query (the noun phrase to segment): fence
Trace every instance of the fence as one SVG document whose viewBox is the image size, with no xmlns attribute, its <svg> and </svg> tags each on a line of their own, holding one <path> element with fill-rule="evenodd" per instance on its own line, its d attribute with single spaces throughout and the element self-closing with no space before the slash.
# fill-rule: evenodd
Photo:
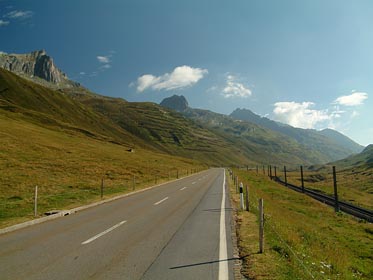
<svg viewBox="0 0 373 280">
<path fill-rule="evenodd" d="M 6 224 L 7 220 L 14 218 L 26 218 L 37 217 L 56 213 L 56 210 L 65 207 L 75 207 L 87 203 L 95 201 L 121 193 L 127 193 L 161 183 L 180 178 L 196 173 L 203 170 L 199 168 L 185 169 L 174 168 L 162 171 L 150 172 L 146 174 L 139 171 L 130 173 L 120 178 L 114 178 L 114 174 L 107 174 L 100 178 L 90 178 L 90 182 L 94 181 L 97 183 L 78 183 L 75 185 L 63 183 L 56 185 L 53 182 L 41 184 L 30 185 L 26 188 L 19 190 L 9 191 L 7 196 L 4 195 L 0 196 L 0 224 Z M 79 178 L 77 178 L 76 182 L 79 182 Z"/>
<path fill-rule="evenodd" d="M 328 205 L 333 206 L 336 212 L 342 211 L 364 220 L 371 222 L 373 222 L 373 211 L 367 208 L 372 208 L 372 196 L 364 190 L 359 194 L 356 190 L 351 191 L 356 184 L 356 180 L 349 180 L 347 176 L 351 176 L 350 169 L 337 171 L 334 165 L 330 168 L 323 167 L 319 167 L 317 172 L 308 168 L 306 170 L 303 166 L 287 168 L 287 166 L 279 167 L 270 165 L 266 166 L 264 165 L 259 169 L 259 165 L 254 168 L 245 167 L 246 171 L 255 170 L 258 175 L 261 174 L 260 169 L 263 170 L 263 174 L 283 185 L 296 191 L 304 193 Z M 341 176 L 346 182 L 342 185 L 343 182 L 338 182 L 337 175 Z M 357 204 L 356 201 L 365 202 L 365 204 Z M 355 176 L 356 176 L 357 172 L 351 175 Z M 311 184 L 311 188 L 307 186 Z M 346 201 L 352 201 L 353 203 Z M 339 186 L 341 184 L 342 188 Z"/>
<path fill-rule="evenodd" d="M 277 229 L 279 227 L 273 219 L 271 213 L 265 213 L 264 208 L 264 201 L 262 198 L 258 198 L 256 194 L 252 191 L 251 192 L 247 184 L 244 188 L 239 176 L 235 175 L 233 171 L 229 169 L 230 179 L 231 179 L 237 194 L 240 194 L 240 210 L 250 212 L 257 216 L 259 226 L 258 253 L 264 253 L 265 235 L 270 233 L 272 235 L 287 248 L 287 250 L 292 256 L 295 261 L 298 268 L 298 273 L 302 274 L 302 279 L 317 279 L 317 276 L 312 273 L 305 263 L 298 255 L 295 250 L 281 235 Z M 257 167 L 253 170 L 259 170 Z M 267 171 L 270 172 L 270 169 Z"/>
</svg>

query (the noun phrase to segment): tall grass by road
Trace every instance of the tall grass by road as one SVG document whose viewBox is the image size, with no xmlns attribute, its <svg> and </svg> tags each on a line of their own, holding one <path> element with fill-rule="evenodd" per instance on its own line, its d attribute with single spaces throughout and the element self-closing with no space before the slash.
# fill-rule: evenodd
<svg viewBox="0 0 373 280">
<path fill-rule="evenodd" d="M 240 181 L 249 186 L 250 201 L 252 212 L 238 211 L 238 237 L 241 257 L 243 257 L 243 273 L 251 279 L 373 279 L 373 225 L 356 219 L 346 214 L 335 214 L 333 209 L 300 193 L 288 189 L 272 181 L 266 176 L 252 171 L 234 170 Z M 257 213 L 256 207 L 258 198 L 264 198 L 265 220 L 265 249 L 263 254 L 258 254 Z M 231 192 L 237 205 L 239 200 L 235 188 L 231 186 Z"/>
</svg>

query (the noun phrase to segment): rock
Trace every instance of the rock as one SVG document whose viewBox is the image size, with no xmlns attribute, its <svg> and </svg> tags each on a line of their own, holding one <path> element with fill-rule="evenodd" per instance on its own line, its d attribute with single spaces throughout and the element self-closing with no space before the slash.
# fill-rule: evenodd
<svg viewBox="0 0 373 280">
<path fill-rule="evenodd" d="M 173 95 L 173 96 L 163 99 L 161 103 L 159 104 L 162 106 L 179 112 L 183 112 L 187 110 L 189 107 L 189 105 L 185 97 L 183 96 Z"/>
<path fill-rule="evenodd" d="M 24 54 L 10 54 L 0 53 L 0 67 L 12 72 L 16 73 L 16 74 L 29 79 L 40 84 L 56 88 L 66 88 L 79 87 L 79 84 L 75 82 L 69 80 L 66 74 L 56 67 L 54 63 L 52 58 L 48 56 L 45 50 L 39 50 Z M 46 81 L 47 83 L 43 82 Z"/>
</svg>

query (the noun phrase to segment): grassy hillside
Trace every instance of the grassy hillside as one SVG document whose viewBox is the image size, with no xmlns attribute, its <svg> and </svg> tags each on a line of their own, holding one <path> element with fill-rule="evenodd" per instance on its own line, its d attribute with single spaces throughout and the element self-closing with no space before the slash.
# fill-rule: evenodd
<svg viewBox="0 0 373 280">
<path fill-rule="evenodd" d="M 7 71 L 0 69 L 0 168 L 2 176 L 0 178 L 0 227 L 32 218 L 33 210 L 33 194 L 35 185 L 39 185 L 39 213 L 53 209 L 71 207 L 99 199 L 101 179 L 105 178 L 105 196 L 116 193 L 132 191 L 134 186 L 133 180 L 135 175 L 135 189 L 173 178 L 189 174 L 194 170 L 208 167 L 200 162 L 167 154 L 146 143 L 146 139 L 142 139 L 119 126 L 106 116 L 93 110 L 63 93 L 51 90 L 23 79 Z"/>
<path fill-rule="evenodd" d="M 323 162 L 333 161 L 344 158 L 352 154 L 362 152 L 363 147 L 342 134 L 336 131 L 329 129 L 319 131 L 312 129 L 305 129 L 297 128 L 277 122 L 271 120 L 267 118 L 258 116 L 251 111 L 246 109 L 236 109 L 230 116 L 238 120 L 242 120 L 254 123 L 287 136 L 295 140 L 310 150 L 317 152 L 323 156 Z"/>
<path fill-rule="evenodd" d="M 332 195 L 334 194 L 333 183 L 332 166 L 336 166 L 337 183 L 339 199 L 367 208 L 373 209 L 373 146 L 371 145 L 364 149 L 364 151 L 359 154 L 351 156 L 345 159 L 334 162 L 321 166 L 317 165 L 306 168 L 304 174 L 305 186 Z M 291 168 L 288 173 L 288 181 L 299 186 L 301 181 L 299 168 Z"/>
<path fill-rule="evenodd" d="M 259 163 L 287 163 L 296 164 L 305 162 L 309 164 L 326 162 L 330 159 L 329 156 L 322 153 L 315 148 L 311 148 L 298 143 L 296 140 L 272 130 L 265 128 L 249 122 L 237 120 L 225 115 L 212 112 L 207 110 L 193 109 L 188 109 L 183 113 L 188 117 L 203 124 L 222 137 L 229 139 L 234 142 L 247 157 L 253 159 Z"/>
<path fill-rule="evenodd" d="M 235 146 L 230 139 L 226 139 L 191 120 L 184 117 L 180 114 L 153 103 L 147 103 L 127 102 L 122 99 L 105 97 L 93 95 L 80 95 L 75 98 L 96 112 L 104 115 L 123 129 L 129 132 L 139 138 L 145 140 L 147 144 L 151 146 L 155 149 L 166 153 L 200 160 L 211 165 L 231 164 L 248 162 L 246 155 L 240 152 L 240 147 Z"/>
<path fill-rule="evenodd" d="M 132 191 L 133 187 L 133 176 L 135 176 L 135 189 L 151 185 L 162 180 L 176 178 L 177 174 L 184 176 L 192 171 L 206 167 L 198 162 L 188 159 L 158 153 L 140 148 L 129 153 L 127 147 L 87 136 L 77 131 L 52 129 L 28 122 L 20 118 L 18 114 L 0 109 L 0 168 L 1 172 L 0 181 L 0 227 L 33 218 L 33 194 L 35 185 L 39 185 L 39 213 L 54 209 L 64 209 L 100 199 L 100 191 L 101 179 L 105 178 L 105 196 Z"/>
<path fill-rule="evenodd" d="M 335 214 L 333 208 L 325 205 L 305 195 L 293 191 L 272 181 L 266 176 L 252 172 L 235 170 L 235 173 L 245 185 L 249 186 L 251 212 L 237 212 L 238 218 L 238 236 L 240 251 L 240 255 L 243 259 L 243 273 L 250 279 L 373 279 L 373 261 L 372 257 L 373 245 L 373 228 L 372 224 L 361 222 L 346 214 Z M 258 254 L 258 226 L 257 222 L 258 212 L 257 207 L 259 198 L 264 198 L 265 223 L 264 228 L 264 254 Z M 231 183 L 231 190 L 235 207 L 239 207 L 239 198 Z"/>
<path fill-rule="evenodd" d="M 129 133 L 114 124 L 104 116 L 93 111 L 60 92 L 49 89 L 24 79 L 10 72 L 0 68 L 0 109 L 15 113 L 19 118 L 32 123 L 55 129 L 69 131 L 77 131 L 93 138 L 116 142 L 128 146 L 132 146 L 141 140 L 134 137 Z"/>
</svg>

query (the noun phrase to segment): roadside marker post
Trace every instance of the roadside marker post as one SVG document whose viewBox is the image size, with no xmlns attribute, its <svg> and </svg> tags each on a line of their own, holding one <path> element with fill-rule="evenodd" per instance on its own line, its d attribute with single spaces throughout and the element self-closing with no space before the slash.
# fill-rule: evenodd
<svg viewBox="0 0 373 280">
<path fill-rule="evenodd" d="M 243 189 L 243 184 L 241 181 L 239 189 L 240 194 L 240 198 L 241 210 L 244 210 L 245 209 L 244 204 Z"/>
</svg>

